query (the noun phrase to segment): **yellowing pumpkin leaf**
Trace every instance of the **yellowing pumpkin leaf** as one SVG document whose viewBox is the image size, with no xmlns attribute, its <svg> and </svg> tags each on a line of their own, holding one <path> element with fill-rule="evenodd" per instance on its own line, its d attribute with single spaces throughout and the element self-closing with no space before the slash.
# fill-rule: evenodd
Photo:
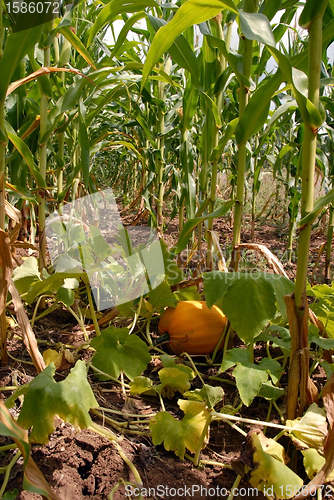
<svg viewBox="0 0 334 500">
<path fill-rule="evenodd" d="M 159 392 L 164 396 L 170 398 L 174 396 L 177 391 L 182 394 L 190 388 L 189 376 L 184 372 L 175 367 L 176 368 L 163 368 L 158 372 L 161 382 L 159 386 Z"/>
<path fill-rule="evenodd" d="M 254 467 L 251 473 L 250 482 L 251 486 L 255 487 L 259 490 L 279 500 L 293 497 L 303 485 L 303 480 L 283 463 L 270 454 L 264 451 L 259 436 L 254 432 L 250 437 L 249 444 L 253 452 L 253 461 Z"/>
<path fill-rule="evenodd" d="M 302 448 L 314 448 L 320 451 L 323 451 L 324 440 L 328 433 L 326 417 L 323 409 L 318 407 L 316 403 L 313 403 L 308 409 L 303 417 L 292 420 L 286 420 L 286 426 L 296 427 L 298 424 L 298 428 L 293 431 L 290 436 L 292 440 Z"/>
<path fill-rule="evenodd" d="M 150 428 L 154 445 L 164 443 L 164 446 L 167 451 L 174 451 L 179 458 L 183 460 L 186 448 L 192 452 L 195 452 L 200 441 L 200 438 L 206 423 L 208 417 L 210 413 L 206 408 L 205 403 L 197 402 L 193 401 L 179 400 L 178 404 L 185 414 L 182 420 L 178 420 L 167 412 L 161 412 L 151 419 L 150 424 Z"/>
<path fill-rule="evenodd" d="M 47 349 L 43 354 L 43 358 L 47 366 L 53 362 L 57 370 L 60 367 L 63 359 L 63 352 L 59 353 L 56 351 L 52 349 Z"/>
</svg>

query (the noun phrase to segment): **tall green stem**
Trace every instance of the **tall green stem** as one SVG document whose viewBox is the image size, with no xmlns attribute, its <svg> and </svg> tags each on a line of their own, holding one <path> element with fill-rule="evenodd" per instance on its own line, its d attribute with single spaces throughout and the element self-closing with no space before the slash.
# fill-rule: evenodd
<svg viewBox="0 0 334 500">
<path fill-rule="evenodd" d="M 317 399 L 317 391 L 309 376 L 308 331 L 308 306 L 306 298 L 306 286 L 312 222 L 301 226 L 299 238 L 297 269 L 294 302 L 288 313 L 291 337 L 291 345 L 287 403 L 287 418 L 292 419 L 303 412 L 306 406 Z M 302 155 L 302 181 L 301 218 L 312 212 L 314 200 L 314 175 L 316 155 L 317 135 L 317 129 L 310 123 L 305 123 L 305 130 Z M 308 98 L 319 110 L 319 98 L 320 70 L 322 58 L 322 16 L 318 13 L 309 23 L 308 64 Z"/>
<path fill-rule="evenodd" d="M 208 224 L 207 239 L 207 243 L 206 266 L 208 270 L 213 270 L 213 219 L 209 219 Z M 211 214 L 214 210 L 214 208 L 216 197 L 216 191 L 218 168 L 218 159 L 213 162 L 212 167 L 211 178 L 210 201 L 210 206 L 209 211 Z M 223 39 L 224 38 L 222 26 L 222 15 L 218 15 L 214 20 L 215 21 L 216 35 L 218 38 Z M 219 114 L 221 112 L 222 106 L 222 99 L 223 95 L 221 91 L 216 97 L 216 102 Z M 221 53 L 219 54 L 220 62 L 220 73 L 225 69 L 226 63 L 225 57 Z M 217 146 L 219 139 L 219 129 L 215 126 L 213 143 L 213 147 Z"/>
<path fill-rule="evenodd" d="M 329 208 L 329 218 L 327 234 L 326 258 L 325 273 L 325 282 L 329 285 L 331 281 L 330 274 L 331 255 L 332 245 L 333 236 L 334 222 L 334 208 L 332 204 L 331 204 Z"/>
<path fill-rule="evenodd" d="M 39 156 L 39 170 L 44 182 L 46 178 L 47 162 L 47 142 L 41 140 L 47 131 L 48 98 L 42 91 L 41 95 L 40 108 L 40 133 Z M 39 267 L 41 272 L 46 265 L 46 250 L 45 227 L 45 223 L 46 215 L 45 211 L 46 207 L 45 200 L 45 189 L 40 185 L 38 196 L 39 234 Z M 50 67 L 50 49 L 49 47 L 44 50 L 44 67 Z"/>
<path fill-rule="evenodd" d="M 5 160 L 5 154 L 7 143 L 5 129 L 5 120 L 4 113 L 5 115 L 4 104 L 3 100 L 0 104 L 0 228 L 4 230 L 5 228 L 5 171 L 6 167 Z"/>
<path fill-rule="evenodd" d="M 309 124 L 305 124 L 305 132 L 303 144 L 302 169 L 302 186 L 301 209 L 301 218 L 305 217 L 313 209 L 314 191 L 314 175 L 316 155 L 317 135 L 317 129 L 315 129 Z M 308 98 L 318 110 L 319 107 L 319 95 L 320 71 L 322 56 L 322 17 L 318 16 L 313 21 L 309 29 L 309 83 Z M 305 295 L 308 266 L 310 239 L 312 224 L 307 224 L 301 228 L 300 233 L 298 249 L 298 257 L 296 283 L 295 298 L 295 302 L 296 308 L 302 310 L 305 306 Z"/>
<path fill-rule="evenodd" d="M 163 221 L 163 209 L 164 187 L 163 177 L 164 169 L 164 148 L 165 144 L 164 135 L 165 123 L 164 110 L 159 109 L 158 116 L 158 125 L 157 123 L 159 137 L 158 142 L 158 149 L 160 150 L 160 154 L 161 158 L 158 159 L 157 164 L 157 195 L 158 199 L 157 202 L 157 221 L 158 227 L 162 229 Z M 161 81 L 158 84 L 158 97 L 164 102 L 166 98 L 165 93 L 165 83 Z M 164 70 L 168 75 L 170 72 L 171 64 L 172 63 L 168 55 L 164 65 Z"/>
<path fill-rule="evenodd" d="M 238 157 L 237 168 L 238 172 L 237 179 L 237 187 L 235 208 L 234 221 L 233 248 L 240 243 L 241 228 L 244 198 L 244 188 L 246 165 L 246 141 L 238 146 Z M 252 64 L 253 41 L 246 38 L 244 39 L 243 68 L 243 73 L 248 80 L 251 76 Z M 249 89 L 242 85 L 240 85 L 239 92 L 239 116 L 240 118 L 248 102 L 249 93 Z M 244 11 L 252 13 L 257 11 L 258 5 L 258 0 L 244 0 Z M 231 267 L 236 271 L 238 270 L 238 265 L 240 257 L 240 252 L 233 252 L 231 263 Z"/>
</svg>

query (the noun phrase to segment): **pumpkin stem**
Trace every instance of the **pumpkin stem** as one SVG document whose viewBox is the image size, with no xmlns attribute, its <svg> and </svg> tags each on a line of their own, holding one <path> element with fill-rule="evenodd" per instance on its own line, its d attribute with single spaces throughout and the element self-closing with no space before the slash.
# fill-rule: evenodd
<svg viewBox="0 0 334 500">
<path fill-rule="evenodd" d="M 170 336 L 168 332 L 165 332 L 156 339 L 153 343 L 154 346 L 157 346 L 165 343 L 170 342 Z"/>
</svg>

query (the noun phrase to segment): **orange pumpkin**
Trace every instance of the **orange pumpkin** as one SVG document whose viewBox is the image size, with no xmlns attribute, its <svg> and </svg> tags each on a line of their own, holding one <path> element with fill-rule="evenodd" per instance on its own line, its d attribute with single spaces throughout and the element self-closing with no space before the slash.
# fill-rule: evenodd
<svg viewBox="0 0 334 500">
<path fill-rule="evenodd" d="M 171 350 L 178 355 L 184 352 L 195 355 L 201 355 L 211 354 L 214 350 L 222 334 L 226 324 L 227 319 L 223 312 L 215 305 L 210 310 L 207 306 L 205 301 L 182 301 L 178 303 L 176 308 L 168 308 L 161 316 L 158 328 L 161 335 L 168 331 Z M 223 340 L 219 346 L 220 350 L 223 346 Z"/>
</svg>

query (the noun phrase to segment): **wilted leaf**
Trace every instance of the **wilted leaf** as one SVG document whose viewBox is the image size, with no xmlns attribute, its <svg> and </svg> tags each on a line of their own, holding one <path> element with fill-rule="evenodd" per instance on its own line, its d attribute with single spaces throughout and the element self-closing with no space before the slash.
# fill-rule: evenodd
<svg viewBox="0 0 334 500">
<path fill-rule="evenodd" d="M 254 467 L 249 481 L 252 486 L 263 492 L 265 491 L 272 496 L 274 495 L 278 500 L 290 498 L 294 496 L 296 490 L 300 489 L 303 484 L 303 480 L 283 463 L 275 458 L 264 450 L 259 437 L 255 432 L 250 436 L 249 445 L 252 449 L 253 453 L 253 461 Z"/>
<path fill-rule="evenodd" d="M 179 400 L 178 403 L 185 415 L 181 421 L 175 418 L 167 412 L 161 412 L 151 419 L 150 424 L 150 428 L 154 445 L 164 443 L 164 446 L 167 451 L 173 450 L 179 458 L 183 460 L 186 448 L 192 452 L 195 452 L 200 441 L 200 438 L 205 426 L 209 413 L 204 403 L 191 401 Z"/>
<path fill-rule="evenodd" d="M 47 367 L 49 365 L 50 365 L 52 362 L 55 366 L 57 370 L 61 365 L 63 358 L 63 354 L 56 351 L 52 349 L 47 349 L 43 354 L 43 358 Z"/>
<path fill-rule="evenodd" d="M 327 419 L 331 428 L 333 428 L 334 426 L 334 374 L 332 374 L 330 378 L 327 382 L 324 387 L 322 396 L 323 398 L 324 406 L 326 410 L 326 413 Z"/>
<path fill-rule="evenodd" d="M 301 450 L 304 457 L 303 461 L 304 467 L 308 477 L 312 479 L 316 476 L 321 469 L 325 463 L 325 458 L 318 453 L 316 449 L 312 448 L 305 450 Z"/>
<path fill-rule="evenodd" d="M 324 440 L 328 433 L 326 417 L 323 409 L 318 407 L 316 403 L 312 403 L 307 410 L 303 417 L 292 420 L 287 420 L 286 425 L 290 427 L 296 427 L 298 424 L 298 430 L 293 430 L 290 435 L 290 436 L 297 444 L 303 448 L 314 448 L 321 451 L 324 445 Z"/>
<path fill-rule="evenodd" d="M 92 360 L 93 366 L 115 378 L 119 377 L 122 370 L 131 381 L 144 371 L 151 359 L 147 344 L 135 335 L 130 335 L 127 328 L 117 329 L 119 328 L 111 327 L 102 331 L 100 336 L 91 340 L 91 344 L 97 351 L 94 355 Z M 108 378 L 99 374 L 100 380 L 105 380 Z"/>
<path fill-rule="evenodd" d="M 55 372 L 55 367 L 51 364 L 30 383 L 28 390 L 25 396 L 23 405 L 18 419 L 18 423 L 27 429 L 32 428 L 30 437 L 31 441 L 43 444 L 47 442 L 49 434 L 54 431 L 54 417 L 57 415 L 66 421 L 78 428 L 87 428 L 91 423 L 91 419 L 88 412 L 90 408 L 98 405 L 87 379 L 85 362 L 79 360 L 66 379 L 60 382 L 55 382 L 53 377 Z"/>
<path fill-rule="evenodd" d="M 259 432 L 258 435 L 259 440 L 261 444 L 263 451 L 264 451 L 281 462 L 286 464 L 287 460 L 285 455 L 285 451 L 283 446 L 273 439 L 268 438 L 262 433 L 264 432 Z"/>
<path fill-rule="evenodd" d="M 68 369 L 71 364 L 73 365 L 75 361 L 73 355 L 70 351 L 66 349 L 58 353 L 58 352 L 52 349 L 47 349 L 43 354 L 43 358 L 47 366 L 53 363 L 55 366 L 57 371 L 62 371 Z"/>
</svg>

